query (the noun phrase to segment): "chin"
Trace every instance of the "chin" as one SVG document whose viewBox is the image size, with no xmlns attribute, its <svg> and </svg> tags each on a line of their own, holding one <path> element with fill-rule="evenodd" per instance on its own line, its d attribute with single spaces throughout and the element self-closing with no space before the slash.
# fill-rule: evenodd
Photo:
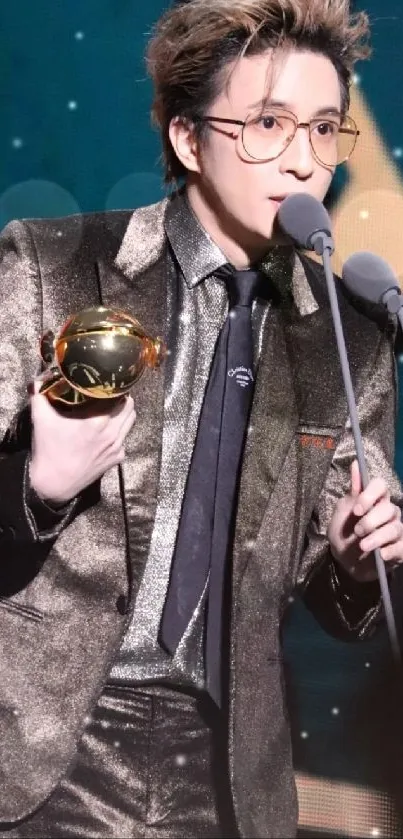
<svg viewBox="0 0 403 839">
<path fill-rule="evenodd" d="M 260 225 L 258 224 L 256 225 L 255 234 L 256 239 L 260 239 L 260 241 L 264 241 L 268 242 L 272 240 L 277 228 L 275 217 L 270 218 L 270 216 L 266 211 L 266 219 L 262 214 L 260 218 Z"/>
<path fill-rule="evenodd" d="M 253 233 L 254 244 L 258 245 L 262 245 L 266 244 L 267 245 L 272 242 L 274 234 L 274 229 L 273 225 L 267 225 L 266 229 L 256 229 Z"/>
</svg>

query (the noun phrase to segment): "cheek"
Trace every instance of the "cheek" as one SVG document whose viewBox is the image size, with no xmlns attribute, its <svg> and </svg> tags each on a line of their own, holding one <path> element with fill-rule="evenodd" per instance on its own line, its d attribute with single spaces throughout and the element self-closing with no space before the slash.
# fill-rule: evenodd
<svg viewBox="0 0 403 839">
<path fill-rule="evenodd" d="M 235 138 L 217 135 L 211 138 L 206 144 L 201 154 L 201 173 L 203 178 L 208 180 L 210 184 L 215 186 L 217 190 L 223 191 L 227 194 L 236 194 L 243 193 L 246 198 L 247 193 L 255 191 L 262 177 L 261 167 L 250 163 L 242 158 L 239 153 L 238 142 Z"/>
<path fill-rule="evenodd" d="M 334 176 L 334 172 L 330 172 L 320 167 L 316 174 L 315 183 L 315 197 L 322 201 L 325 197 L 329 189 Z"/>
<path fill-rule="evenodd" d="M 249 202 L 249 197 L 255 191 L 251 189 L 249 167 L 239 159 L 233 148 L 225 147 L 221 150 L 216 148 L 214 154 L 209 154 L 204 161 L 202 171 L 202 178 L 212 192 L 232 210 L 236 207 L 238 211 Z"/>
</svg>

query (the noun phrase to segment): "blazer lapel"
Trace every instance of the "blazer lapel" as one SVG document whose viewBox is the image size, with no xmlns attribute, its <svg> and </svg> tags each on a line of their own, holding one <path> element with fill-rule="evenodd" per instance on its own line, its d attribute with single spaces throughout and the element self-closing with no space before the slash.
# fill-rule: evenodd
<svg viewBox="0 0 403 839">
<path fill-rule="evenodd" d="M 160 465 L 164 407 L 164 364 L 156 370 L 146 369 L 140 379 L 134 384 L 131 392 L 134 402 L 136 413 L 135 423 L 125 442 L 125 460 L 122 466 L 120 486 L 128 531 L 129 551 L 132 557 L 132 596 L 136 594 L 143 572 L 149 549 L 156 509 Z M 134 213 L 122 245 L 126 256 L 123 271 L 119 266 L 119 255 L 115 263 L 99 261 L 97 265 L 101 296 L 103 305 L 121 309 L 133 315 L 151 336 L 165 338 L 166 331 L 165 276 L 165 259 L 160 259 L 153 263 L 144 258 L 144 241 L 142 251 L 131 253 L 132 259 L 128 262 L 130 251 L 127 237 L 135 238 L 136 218 Z"/>
<path fill-rule="evenodd" d="M 241 554 L 245 558 L 247 554 L 247 545 L 251 546 L 260 528 L 260 524 L 281 470 L 285 457 L 299 421 L 299 412 L 295 394 L 294 373 L 290 360 L 281 312 L 278 308 L 272 307 L 266 320 L 262 354 L 259 367 L 241 478 L 235 539 L 234 562 L 234 573 L 242 571 L 239 566 Z"/>
<path fill-rule="evenodd" d="M 328 460 L 347 420 L 347 409 L 331 314 L 328 307 L 313 305 L 304 313 L 293 304 L 283 302 L 279 307 L 273 307 L 267 316 L 262 356 L 260 362 L 241 479 L 235 539 L 234 562 L 234 575 L 243 572 L 277 481 L 290 446 L 301 428 L 305 429 L 305 439 L 310 432 L 321 434 L 326 430 L 323 447 L 328 446 Z M 323 463 L 323 452 L 318 445 L 318 455 Z M 309 265 L 304 268 L 309 272 Z"/>
</svg>

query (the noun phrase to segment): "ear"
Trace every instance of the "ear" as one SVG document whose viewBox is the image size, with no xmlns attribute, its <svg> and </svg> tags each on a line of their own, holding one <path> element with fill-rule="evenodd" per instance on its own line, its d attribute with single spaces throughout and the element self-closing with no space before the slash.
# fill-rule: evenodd
<svg viewBox="0 0 403 839">
<path fill-rule="evenodd" d="M 171 121 L 169 128 L 169 137 L 173 148 L 178 158 L 182 164 L 188 171 L 195 172 L 200 172 L 199 157 L 199 146 L 192 123 L 179 117 L 175 117 Z"/>
</svg>

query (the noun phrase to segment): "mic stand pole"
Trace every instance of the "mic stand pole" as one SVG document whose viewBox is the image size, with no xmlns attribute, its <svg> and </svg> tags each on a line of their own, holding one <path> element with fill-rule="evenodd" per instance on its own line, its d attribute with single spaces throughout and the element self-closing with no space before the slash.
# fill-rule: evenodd
<svg viewBox="0 0 403 839">
<path fill-rule="evenodd" d="M 322 257 L 336 337 L 350 417 L 362 484 L 364 490 L 370 481 L 366 464 L 363 444 L 348 359 L 331 262 L 331 256 L 334 250 L 333 242 L 330 236 L 323 232 L 318 232 L 312 236 L 311 241 L 316 253 Z M 394 660 L 397 665 L 401 665 L 401 656 L 396 626 L 385 567 L 379 549 L 374 549 L 374 554 L 384 608 L 386 621 Z M 401 310 L 399 316 L 403 315 Z"/>
<path fill-rule="evenodd" d="M 385 293 L 382 297 L 382 302 L 386 307 L 390 314 L 397 315 L 402 330 L 403 332 L 403 295 L 395 289 L 391 289 Z"/>
</svg>

